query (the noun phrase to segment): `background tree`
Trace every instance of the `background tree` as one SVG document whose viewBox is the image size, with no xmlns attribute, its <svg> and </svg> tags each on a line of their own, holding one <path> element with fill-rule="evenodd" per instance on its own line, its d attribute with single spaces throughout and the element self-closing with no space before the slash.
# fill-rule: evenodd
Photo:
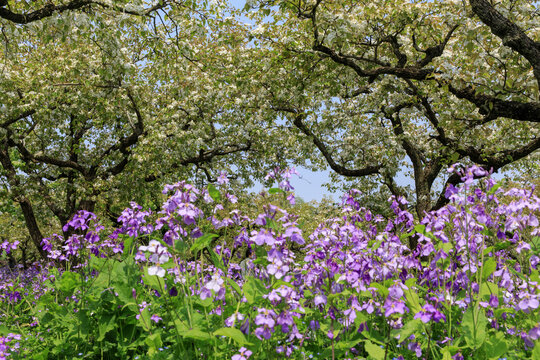
<svg viewBox="0 0 540 360">
<path fill-rule="evenodd" d="M 300 164 L 312 169 L 331 168 L 337 185 L 343 175 L 377 202 L 391 194 L 405 196 L 415 204 L 418 216 L 445 203 L 444 188 L 461 180 L 444 172 L 445 168 L 456 161 L 475 163 L 489 169 L 515 170 L 533 177 L 539 173 L 538 10 L 528 1 L 500 1 L 497 5 L 481 0 L 465 2 L 330 0 L 249 1 L 245 12 L 236 11 L 225 2 L 116 0 L 112 1 L 71 0 L 62 2 L 37 0 L 30 3 L 6 1 L 0 4 L 1 63 L 0 68 L 0 178 L 10 199 L 18 204 L 34 244 L 39 248 L 44 226 L 58 227 L 81 208 L 109 214 L 112 220 L 130 199 L 149 205 L 160 203 L 151 197 L 162 184 L 186 177 L 199 182 L 214 182 L 219 170 L 225 170 L 244 188 L 274 165 Z M 413 187 L 396 183 L 401 171 L 412 177 Z M 246 15 L 254 25 L 245 22 Z"/>
<path fill-rule="evenodd" d="M 266 90 L 265 106 L 287 119 L 292 131 L 296 133 L 306 155 L 318 167 L 328 166 L 337 174 L 354 179 L 365 190 L 380 185 L 382 190 L 414 200 L 418 216 L 445 203 L 444 188 L 461 181 L 457 175 L 447 176 L 444 170 L 452 163 L 459 161 L 479 164 L 487 170 L 525 170 L 533 177 L 538 174 L 538 161 L 540 108 L 538 88 L 540 55 L 538 8 L 530 1 L 500 1 L 495 5 L 484 0 L 458 1 L 438 1 L 288 0 L 284 1 L 249 1 L 245 9 L 257 9 L 249 13 L 255 23 L 251 35 L 267 55 L 262 56 L 260 86 Z M 396 184 L 396 178 L 403 169 L 413 180 L 414 186 L 409 188 Z"/>
<path fill-rule="evenodd" d="M 243 37 L 225 2 L 200 3 L 189 1 L 108 1 L 74 1 L 68 2 L 9 2 L 0 9 L 0 30 L 2 41 L 0 72 L 0 177 L 9 196 L 19 205 L 30 235 L 37 249 L 42 238 L 54 229 L 41 230 L 52 214 L 57 219 L 53 224 L 57 231 L 79 208 L 110 215 L 113 220 L 131 199 L 148 205 L 161 203 L 150 197 L 165 183 L 187 178 L 208 182 L 215 181 L 219 170 L 227 171 L 241 183 L 252 181 L 248 172 L 268 166 L 261 156 L 272 150 L 272 146 L 261 146 L 268 139 L 280 136 L 271 128 L 271 118 L 258 116 L 258 110 L 235 106 L 238 98 L 244 96 L 232 83 L 236 61 L 241 57 L 248 40 Z M 225 55 L 237 52 L 236 59 Z M 267 156 L 272 166 L 276 162 Z"/>
</svg>

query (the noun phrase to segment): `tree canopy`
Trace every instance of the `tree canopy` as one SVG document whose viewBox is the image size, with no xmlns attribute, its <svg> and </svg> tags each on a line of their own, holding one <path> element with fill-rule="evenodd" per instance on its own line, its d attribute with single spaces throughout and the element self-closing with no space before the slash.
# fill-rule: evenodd
<svg viewBox="0 0 540 360">
<path fill-rule="evenodd" d="M 4 1 L 0 1 L 0 175 L 6 195 L 3 208 L 19 206 L 32 239 L 38 249 L 45 217 L 53 215 L 58 223 L 64 223 L 79 209 L 95 210 L 96 206 L 112 216 L 130 200 L 149 201 L 149 191 L 181 176 L 210 183 L 224 170 L 245 186 L 275 165 L 298 164 L 314 169 L 331 168 L 335 175 L 353 179 L 365 193 L 402 195 L 415 202 L 417 215 L 445 204 L 444 188 L 461 181 L 458 175 L 447 175 L 445 168 L 458 161 L 474 163 L 488 169 L 511 169 L 533 177 L 538 174 L 540 53 L 540 27 L 538 3 L 522 0 L 485 1 L 321 0 L 248 1 L 245 8 L 238 11 L 225 1 L 128 0 Z M 397 183 L 396 179 L 403 170 L 415 181 L 413 189 Z"/>
<path fill-rule="evenodd" d="M 375 180 L 394 194 L 415 198 L 418 216 L 445 203 L 444 191 L 446 185 L 460 182 L 458 175 L 446 176 L 445 169 L 456 161 L 471 162 L 496 171 L 502 168 L 538 171 L 540 105 L 538 87 L 540 80 L 540 28 L 538 4 L 528 1 L 500 1 L 495 5 L 485 0 L 459 1 L 292 1 L 250 1 L 248 7 L 258 10 L 251 13 L 258 26 L 250 33 L 260 42 L 260 48 L 269 53 L 266 67 L 273 68 L 280 74 L 280 82 L 273 80 L 278 76 L 273 73 L 265 81 L 271 89 L 267 95 L 268 106 L 287 118 L 299 135 L 310 140 L 321 158 L 338 174 L 348 177 L 370 177 L 363 182 L 372 187 Z M 395 178 L 401 169 L 409 169 L 414 182 L 413 192 L 396 184 Z M 444 182 L 444 186 L 435 186 L 437 180 Z"/>
</svg>

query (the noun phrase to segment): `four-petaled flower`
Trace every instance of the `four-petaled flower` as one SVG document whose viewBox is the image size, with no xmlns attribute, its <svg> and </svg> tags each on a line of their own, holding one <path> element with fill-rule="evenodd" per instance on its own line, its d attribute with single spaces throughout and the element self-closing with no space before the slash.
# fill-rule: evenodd
<svg viewBox="0 0 540 360">
<path fill-rule="evenodd" d="M 239 350 L 239 354 L 237 354 L 233 355 L 231 359 L 234 360 L 246 360 L 252 355 L 252 351 L 249 350 L 244 347 L 241 347 Z"/>
</svg>

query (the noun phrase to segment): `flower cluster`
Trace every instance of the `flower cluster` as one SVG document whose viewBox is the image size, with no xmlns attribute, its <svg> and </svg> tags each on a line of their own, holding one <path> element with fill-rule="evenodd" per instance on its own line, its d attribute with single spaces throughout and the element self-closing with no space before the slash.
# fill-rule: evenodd
<svg viewBox="0 0 540 360">
<path fill-rule="evenodd" d="M 152 264 L 148 269 L 148 275 L 155 275 L 159 277 L 165 277 L 165 269 L 161 267 L 161 265 L 167 263 L 171 256 L 166 247 L 162 245 L 159 241 L 155 240 L 151 240 L 148 246 L 139 246 L 139 254 L 146 252 L 150 253 L 148 260 L 148 262 Z M 140 255 L 136 258 L 142 259 Z"/>
<path fill-rule="evenodd" d="M 165 187 L 164 193 L 170 194 L 154 221 L 149 220 L 151 213 L 134 204 L 121 215 L 122 227 L 113 233 L 117 239 L 132 236 L 149 243 L 138 245 L 133 263 L 137 271 L 144 266 L 150 276 L 137 277 L 128 289 L 103 289 L 126 301 L 120 308 L 132 309 L 141 328 L 177 329 L 204 352 L 204 340 L 218 335 L 230 338 L 243 347 L 228 356 L 236 360 L 260 355 L 261 348 L 271 348 L 280 356 L 303 358 L 308 350 L 314 358 L 349 357 L 376 357 L 385 353 L 395 358 L 408 359 L 446 352 L 453 359 L 481 356 L 495 340 L 503 344 L 498 349 L 528 357 L 540 335 L 540 284 L 538 280 L 540 199 L 531 191 L 512 189 L 505 192 L 488 177 L 475 188 L 473 178 L 488 175 L 479 168 L 463 169 L 452 169 L 460 174 L 464 185 L 459 188 L 450 186 L 447 192 L 449 204 L 415 221 L 404 198 L 388 199 L 395 216 L 385 219 L 360 205 L 358 191 L 353 190 L 344 196 L 340 215 L 326 220 L 310 233 L 307 242 L 297 216 L 275 205 L 266 204 L 260 214 L 250 217 L 231 205 L 230 198 L 217 196 L 215 188 L 199 189 L 184 182 Z M 68 225 L 76 231 L 60 252 L 66 257 L 83 248 L 91 249 L 92 237 L 100 232 L 97 221 L 89 213 L 82 213 Z M 16 303 L 22 297 L 19 284 L 13 280 L 1 284 L 2 297 Z M 270 177 L 290 176 L 291 172 L 276 170 Z M 227 186 L 226 176 L 221 174 L 218 185 Z M 152 291 L 134 291 L 142 286 Z M 163 339 L 175 338 L 164 333 Z M 147 307 L 152 302 L 152 314 Z"/>
</svg>

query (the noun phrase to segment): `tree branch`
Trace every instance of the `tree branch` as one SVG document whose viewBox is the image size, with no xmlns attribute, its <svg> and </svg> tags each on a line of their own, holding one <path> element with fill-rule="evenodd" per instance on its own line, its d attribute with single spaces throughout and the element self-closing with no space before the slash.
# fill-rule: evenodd
<svg viewBox="0 0 540 360">
<path fill-rule="evenodd" d="M 299 113 L 294 109 L 276 108 L 275 110 L 291 112 L 295 114 L 295 117 L 293 123 L 297 128 L 307 136 L 312 139 L 313 142 L 322 154 L 331 168 L 338 174 L 349 177 L 357 177 L 370 175 L 378 173 L 383 166 L 382 164 L 369 166 L 359 169 L 350 169 L 336 163 L 325 144 L 307 127 L 303 121 L 305 114 Z"/>
<path fill-rule="evenodd" d="M 15 13 L 5 7 L 0 5 L 0 18 L 22 25 L 37 21 L 51 16 L 55 13 L 62 13 L 67 11 L 78 10 L 94 4 L 106 8 L 111 8 L 120 13 L 124 13 L 137 16 L 146 16 L 153 12 L 166 6 L 167 1 L 162 1 L 155 5 L 141 12 L 134 11 L 119 7 L 120 6 L 110 6 L 107 4 L 99 1 L 91 0 L 73 0 L 65 4 L 55 5 L 51 2 L 46 5 L 42 8 L 26 14 Z M 5 1 L 5 5 L 7 5 L 7 1 Z"/>
<path fill-rule="evenodd" d="M 474 13 L 478 16 L 483 23 L 490 27 L 492 33 L 500 38 L 505 46 L 511 47 L 515 51 L 525 57 L 532 66 L 537 81 L 540 85 L 540 42 L 537 42 L 528 37 L 522 29 L 505 17 L 499 12 L 486 0 L 469 0 L 470 4 Z"/>
<path fill-rule="evenodd" d="M 470 87 L 458 89 L 449 84 L 448 88 L 450 92 L 460 99 L 464 99 L 474 104 L 478 109 L 480 114 L 486 116 L 485 121 L 492 120 L 502 117 L 523 121 L 540 122 L 540 102 L 535 102 L 525 103 L 517 101 L 507 100 L 503 100 L 489 95 L 479 94 Z"/>
</svg>

